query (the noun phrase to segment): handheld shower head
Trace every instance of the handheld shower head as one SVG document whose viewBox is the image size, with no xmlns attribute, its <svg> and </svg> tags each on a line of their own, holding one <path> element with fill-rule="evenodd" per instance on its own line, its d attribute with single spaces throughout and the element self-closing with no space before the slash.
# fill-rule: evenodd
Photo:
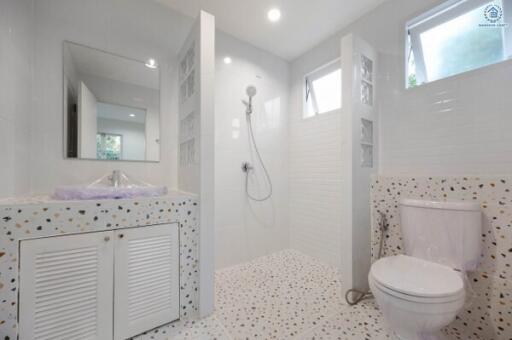
<svg viewBox="0 0 512 340">
<path fill-rule="evenodd" d="M 269 188 L 269 192 L 263 197 L 256 197 L 251 195 L 249 188 L 249 180 L 250 172 L 254 171 L 254 167 L 250 163 L 246 162 L 242 164 L 242 169 L 245 174 L 245 184 L 246 194 L 250 199 L 254 201 L 261 202 L 265 201 L 271 198 L 273 189 L 272 186 L 272 181 L 264 163 L 257 145 L 254 135 L 251 118 L 253 111 L 252 101 L 253 97 L 257 94 L 257 90 L 255 86 L 250 85 L 246 89 L 246 93 L 250 99 L 248 101 L 242 100 L 242 101 L 246 106 L 246 118 L 251 147 L 254 151 L 260 164 L 263 169 Z"/>
<path fill-rule="evenodd" d="M 251 85 L 247 87 L 246 92 L 249 97 L 249 102 L 243 101 L 243 103 L 247 106 L 246 113 L 248 115 L 252 114 L 253 111 L 252 106 L 252 98 L 257 94 L 257 90 L 256 87 Z"/>
<path fill-rule="evenodd" d="M 251 98 L 255 96 L 257 94 L 257 90 L 255 86 L 254 86 L 251 85 L 247 87 L 246 91 L 247 95 Z"/>
</svg>

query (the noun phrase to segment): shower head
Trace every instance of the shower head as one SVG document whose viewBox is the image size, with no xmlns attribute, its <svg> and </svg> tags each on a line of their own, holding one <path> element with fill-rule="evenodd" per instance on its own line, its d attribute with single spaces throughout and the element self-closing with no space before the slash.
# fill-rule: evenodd
<svg viewBox="0 0 512 340">
<path fill-rule="evenodd" d="M 251 85 L 252 86 L 248 86 L 246 90 L 247 95 L 251 98 L 255 96 L 257 93 L 257 91 L 256 87 Z"/>
<path fill-rule="evenodd" d="M 242 102 L 246 105 L 246 113 L 248 117 L 252 114 L 253 110 L 252 103 L 252 98 L 257 94 L 257 90 L 256 87 L 251 85 L 247 87 L 246 92 L 249 97 L 249 101 L 248 102 L 243 100 Z"/>
</svg>

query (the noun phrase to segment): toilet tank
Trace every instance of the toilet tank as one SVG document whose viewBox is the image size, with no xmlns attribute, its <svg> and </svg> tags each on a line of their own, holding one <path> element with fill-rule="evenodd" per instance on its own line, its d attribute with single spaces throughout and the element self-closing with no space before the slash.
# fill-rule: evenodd
<svg viewBox="0 0 512 340">
<path fill-rule="evenodd" d="M 411 256 L 446 265 L 450 267 L 464 271 L 471 271 L 477 268 L 482 252 L 481 246 L 482 220 L 480 207 L 479 203 L 461 201 L 457 202 L 443 202 L 407 199 L 402 199 L 400 203 L 400 219 L 403 238 L 406 254 Z"/>
</svg>

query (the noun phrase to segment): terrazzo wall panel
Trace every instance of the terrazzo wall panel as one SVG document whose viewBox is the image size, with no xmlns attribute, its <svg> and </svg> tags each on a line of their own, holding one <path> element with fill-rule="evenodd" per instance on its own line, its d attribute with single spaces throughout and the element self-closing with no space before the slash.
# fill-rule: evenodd
<svg viewBox="0 0 512 340">
<path fill-rule="evenodd" d="M 199 305 L 198 297 L 199 287 L 198 251 L 199 233 L 199 211 L 198 200 L 193 195 L 174 193 L 164 197 L 120 200 L 84 201 L 54 201 L 43 198 L 39 199 L 0 201 L 0 340 L 17 339 L 18 253 L 19 240 L 91 232 L 109 231 L 124 228 L 146 226 L 178 222 L 180 233 L 180 315 L 182 319 L 196 318 Z"/>
<path fill-rule="evenodd" d="M 377 256 L 380 233 L 376 224 L 378 211 L 384 212 L 388 218 L 389 228 L 385 239 L 384 256 L 388 256 L 403 253 L 404 249 L 400 227 L 400 220 L 398 204 L 400 199 L 407 198 L 438 200 L 460 200 L 477 202 L 481 204 L 483 215 L 482 247 L 483 251 L 481 261 L 477 271 L 468 274 L 472 293 L 464 309 L 444 331 L 457 339 L 512 340 L 512 180 L 512 176 L 506 177 L 374 177 L 371 185 L 373 222 L 372 229 L 372 260 Z"/>
</svg>

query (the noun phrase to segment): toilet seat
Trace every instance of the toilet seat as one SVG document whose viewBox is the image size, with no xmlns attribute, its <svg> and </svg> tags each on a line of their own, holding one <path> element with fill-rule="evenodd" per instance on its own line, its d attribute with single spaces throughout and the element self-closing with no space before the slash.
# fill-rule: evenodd
<svg viewBox="0 0 512 340">
<path fill-rule="evenodd" d="M 442 303 L 464 299 L 465 293 L 464 282 L 460 273 L 446 266 L 418 258 L 402 255 L 397 256 L 387 257 L 379 260 L 372 265 L 370 272 L 370 276 L 377 288 L 385 293 L 404 300 L 425 303 Z"/>
</svg>

